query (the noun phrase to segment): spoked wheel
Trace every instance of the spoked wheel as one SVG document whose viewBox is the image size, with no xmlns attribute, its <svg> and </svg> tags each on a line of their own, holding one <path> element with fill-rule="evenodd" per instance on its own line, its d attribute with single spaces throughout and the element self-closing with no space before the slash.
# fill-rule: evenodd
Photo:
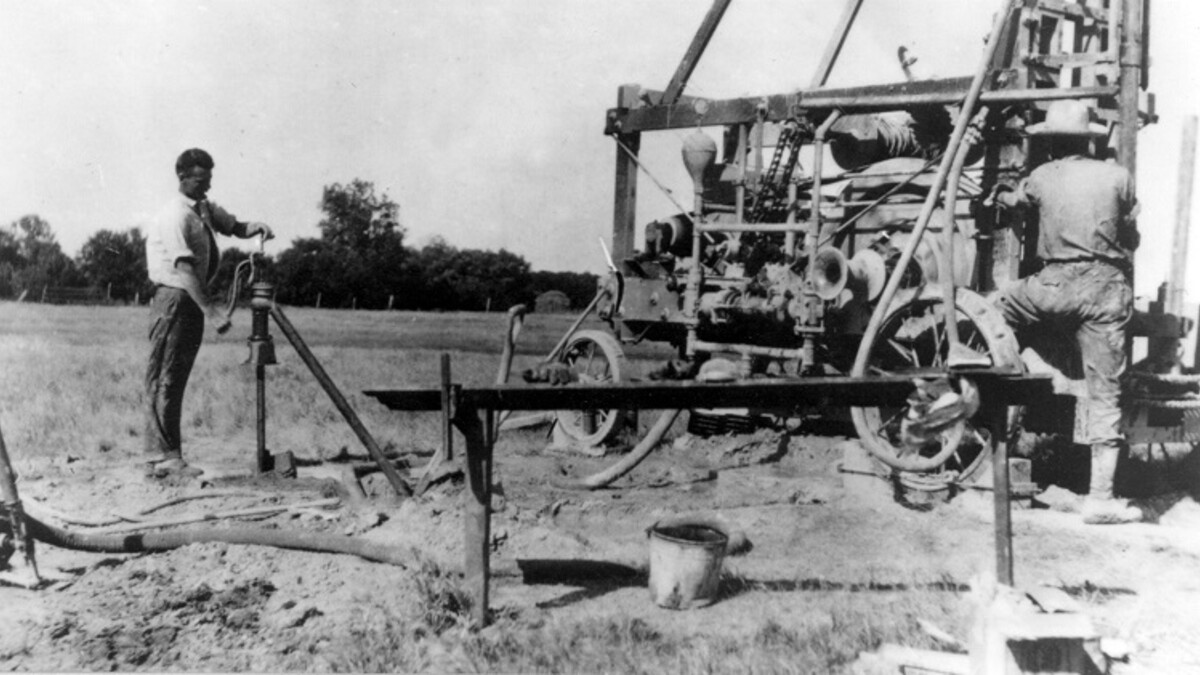
<svg viewBox="0 0 1200 675">
<path fill-rule="evenodd" d="M 559 357 L 559 362 L 569 365 L 576 374 L 579 382 L 589 384 L 613 383 L 622 381 L 623 373 L 627 368 L 622 348 L 616 339 L 608 333 L 592 330 L 582 330 L 573 335 Z M 599 445 L 619 433 L 625 414 L 621 409 L 587 409 L 559 411 L 556 416 L 558 425 L 568 436 L 582 444 L 589 446 Z"/>
<path fill-rule="evenodd" d="M 952 425 L 939 435 L 914 447 L 912 441 L 903 444 L 901 424 L 910 410 L 906 407 L 865 407 L 852 409 L 856 430 L 867 449 L 881 461 L 898 470 L 911 466 L 916 454 L 931 461 L 955 446 L 940 464 L 924 472 L 903 471 L 901 482 L 915 490 L 934 491 L 946 489 L 949 484 L 969 481 L 985 466 L 990 455 L 990 432 L 979 415 Z M 895 306 L 881 323 L 867 360 L 867 373 L 896 375 L 918 370 L 947 370 L 948 339 L 945 332 L 943 303 L 938 292 L 928 292 Z M 968 347 L 991 358 L 993 367 L 1022 369 L 1017 340 L 997 309 L 976 293 L 960 288 L 956 294 L 957 322 L 960 341 Z M 1010 409 L 1009 419 L 1013 420 L 1018 411 Z M 954 384 L 962 395 L 964 384 Z"/>
</svg>

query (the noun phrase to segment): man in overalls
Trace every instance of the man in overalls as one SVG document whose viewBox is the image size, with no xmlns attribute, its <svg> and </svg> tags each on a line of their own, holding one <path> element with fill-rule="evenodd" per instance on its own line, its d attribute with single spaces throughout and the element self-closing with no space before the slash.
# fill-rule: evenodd
<svg viewBox="0 0 1200 675">
<path fill-rule="evenodd" d="M 1017 189 L 997 192 L 994 201 L 1003 206 L 1036 208 L 1039 224 L 1037 255 L 1044 265 L 1037 274 L 1021 279 L 1002 293 L 998 302 L 1006 320 L 1017 330 L 1042 325 L 1059 327 L 1075 334 L 1081 354 L 1087 388 L 1087 429 L 1092 457 L 1089 493 L 1083 509 L 1084 522 L 1094 524 L 1138 522 L 1142 511 L 1115 497 L 1113 489 L 1116 466 L 1124 439 L 1120 430 L 1120 380 L 1127 367 L 1126 328 L 1132 314 L 1132 256 L 1139 239 L 1134 219 L 1136 203 L 1133 177 L 1124 167 L 1092 157 L 1092 141 L 1104 131 L 1102 126 L 1090 124 L 1090 109 L 1081 101 L 1065 100 L 1050 104 L 1044 122 L 1027 127 L 1028 134 L 1045 139 L 1051 160 L 1033 170 Z"/>
</svg>

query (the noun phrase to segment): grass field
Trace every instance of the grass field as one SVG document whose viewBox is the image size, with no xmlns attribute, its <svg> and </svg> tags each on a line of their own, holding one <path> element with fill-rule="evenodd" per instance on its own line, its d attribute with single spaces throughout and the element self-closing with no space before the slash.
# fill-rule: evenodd
<svg viewBox="0 0 1200 675">
<path fill-rule="evenodd" d="M 0 427 L 19 461 L 35 457 L 62 458 L 73 453 L 103 452 L 134 456 L 141 451 L 143 416 L 142 381 L 147 351 L 148 310 L 136 307 L 68 307 L 4 302 L 0 306 Z M 435 419 L 393 414 L 359 392 L 372 388 L 437 385 L 440 353 L 450 353 L 454 380 L 468 385 L 494 382 L 507 319 L 505 313 L 423 313 L 320 310 L 288 307 L 287 316 L 381 445 L 433 444 L 439 439 Z M 188 387 L 183 418 L 185 443 L 238 443 L 253 451 L 254 393 L 253 369 L 246 365 L 250 313 L 238 312 L 233 330 L 221 337 L 208 330 Z M 268 440 L 273 451 L 291 450 L 301 457 L 323 456 L 347 446 L 357 449 L 359 443 L 277 327 L 271 326 L 280 365 L 267 368 Z M 574 317 L 563 315 L 529 316 L 521 333 L 513 375 L 550 351 Z"/>
<path fill-rule="evenodd" d="M 786 626 L 768 620 L 746 634 L 724 636 L 664 630 L 638 617 L 600 616 L 551 620 L 504 615 L 482 635 L 464 628 L 465 613 L 445 575 L 427 569 L 417 576 L 417 609 L 369 605 L 334 641 L 324 662 L 331 670 L 609 672 L 826 672 L 885 640 L 928 641 L 913 628 L 911 615 L 945 616 L 956 611 L 956 595 L 938 591 L 911 593 L 890 612 L 880 614 L 867 596 Z M 141 458 L 143 416 L 142 381 L 149 313 L 138 307 L 66 307 L 2 303 L 0 315 L 0 426 L 19 474 L 53 483 L 70 474 L 69 464 L 81 460 L 136 464 Z M 441 437 L 437 416 L 393 414 L 359 392 L 372 387 L 436 384 L 439 378 L 439 353 L 451 353 L 454 379 L 469 384 L 491 383 L 495 378 L 506 314 L 427 314 L 299 309 L 287 308 L 291 320 L 380 443 L 395 450 L 433 450 Z M 253 370 L 245 365 L 249 314 L 242 312 L 227 336 L 207 332 L 188 390 L 184 412 L 184 453 L 198 458 L 218 444 L 222 455 L 232 446 L 244 449 L 249 462 L 254 448 Z M 346 448 L 361 454 L 360 445 L 280 332 L 273 330 L 280 364 L 268 369 L 268 441 L 272 451 L 290 450 L 304 458 L 321 460 Z M 529 316 L 522 333 L 514 373 L 552 349 L 573 316 Z M 752 595 L 759 582 L 733 577 L 726 581 Z M 640 353 L 662 358 L 671 352 L 653 347 Z"/>
<path fill-rule="evenodd" d="M 925 649 L 937 646 L 918 621 L 927 620 L 965 639 L 972 619 L 967 587 L 994 559 L 992 526 L 962 498 L 928 512 L 857 502 L 831 471 L 837 440 L 795 433 L 784 438 L 785 454 L 773 463 L 721 467 L 719 479 L 695 484 L 670 478 L 716 464 L 690 444 L 665 443 L 617 489 L 591 493 L 555 491 L 546 479 L 559 470 L 577 475 L 612 460 L 549 454 L 542 431 L 503 435 L 497 446 L 496 473 L 507 493 L 492 522 L 497 556 L 618 561 L 645 556 L 645 527 L 667 514 L 710 509 L 737 520 L 756 543 L 750 554 L 727 561 L 721 600 L 705 611 L 672 613 L 648 602 L 645 576 L 538 584 L 511 578 L 494 579 L 495 623 L 482 632 L 468 627 L 457 575 L 440 570 L 461 560 L 461 488 L 453 486 L 395 505 L 362 536 L 419 549 L 431 565 L 401 569 L 340 556 L 218 545 L 95 562 L 100 556 L 43 548 L 44 556 L 74 570 L 70 588 L 19 597 L 0 586 L 0 606 L 29 610 L 24 616 L 0 611 L 0 670 L 99 670 L 132 668 L 130 657 L 151 670 L 283 670 L 481 672 L 843 672 L 856 655 L 888 641 Z M 143 378 L 149 312 L 139 307 L 67 307 L 0 303 L 0 425 L 27 504 L 50 505 L 71 513 L 108 513 L 153 504 L 193 487 L 162 488 L 122 470 L 142 460 Z M 1018 582 L 1052 583 L 1084 603 L 1106 633 L 1130 640 L 1150 663 L 1197 665 L 1194 567 L 1200 556 L 1172 545 L 1169 534 L 1097 532 L 1032 512 L 1016 513 Z M 440 353 L 450 353 L 455 382 L 489 384 L 496 376 L 506 315 L 284 309 L 380 444 L 400 452 L 431 452 L 441 440 L 438 415 L 393 413 L 360 393 L 369 388 L 437 385 Z M 253 370 L 246 366 L 249 313 L 240 312 L 226 337 L 207 333 L 184 404 L 184 453 L 203 467 L 207 459 L 248 472 L 255 446 Z M 268 446 L 312 461 L 366 453 L 282 335 L 273 328 L 280 365 L 268 368 Z M 275 599 L 255 609 L 265 625 L 228 629 L 197 614 L 197 604 L 162 611 L 164 598 L 207 597 L 194 591 L 205 583 L 217 588 L 274 588 Z M 552 348 L 574 317 L 530 315 L 521 336 L 514 372 L 535 362 Z M 354 510 L 342 507 L 331 521 L 275 519 L 268 526 L 358 532 Z M 301 626 L 271 627 L 286 598 L 318 610 Z M 632 351 L 633 371 L 643 372 L 670 351 L 643 347 Z M 173 636 L 151 649 L 141 644 L 147 634 Z M 29 632 L 11 649 L 5 639 L 16 627 Z M 267 484 L 256 499 L 287 499 Z M 128 649 L 113 647 L 114 635 L 130 635 Z"/>
</svg>

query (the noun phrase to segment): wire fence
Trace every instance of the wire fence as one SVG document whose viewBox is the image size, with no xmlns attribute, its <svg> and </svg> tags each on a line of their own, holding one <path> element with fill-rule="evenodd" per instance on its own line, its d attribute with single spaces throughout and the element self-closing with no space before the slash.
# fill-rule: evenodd
<svg viewBox="0 0 1200 675">
<path fill-rule="evenodd" d="M 41 291 L 31 290 L 22 293 L 18 300 L 63 305 L 93 305 L 112 304 L 111 288 L 87 287 L 57 287 L 48 285 L 42 287 Z"/>
</svg>

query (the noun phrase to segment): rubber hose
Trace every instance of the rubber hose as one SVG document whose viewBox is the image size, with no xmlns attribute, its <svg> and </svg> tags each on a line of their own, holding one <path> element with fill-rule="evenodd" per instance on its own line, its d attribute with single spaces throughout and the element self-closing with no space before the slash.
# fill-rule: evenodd
<svg viewBox="0 0 1200 675">
<path fill-rule="evenodd" d="M 1001 33 L 1014 7 L 1012 0 L 1002 0 L 1001 11 L 997 13 L 980 65 L 975 74 L 946 149 L 941 165 L 923 205 L 911 235 L 882 294 L 865 328 L 850 375 L 854 377 L 864 377 L 868 359 L 882 322 L 908 265 L 927 226 L 951 167 L 958 154 L 967 127 L 974 115 L 977 102 Z M 877 447 L 875 439 L 863 437 L 863 444 L 874 457 L 894 468 L 904 471 L 924 471 L 929 463 L 892 456 L 886 449 Z M 867 427 L 862 407 L 852 407 L 851 412 L 856 428 L 861 429 Z"/>
<path fill-rule="evenodd" d="M 101 553 L 131 553 L 165 551 L 196 543 L 218 542 L 242 545 L 259 545 L 292 550 L 353 555 L 366 560 L 405 567 L 416 564 L 415 554 L 408 548 L 388 545 L 357 538 L 314 533 L 257 528 L 212 528 L 190 529 L 153 533 L 121 534 L 97 534 L 76 532 L 48 524 L 26 514 L 25 518 L 29 535 L 36 540 L 66 549 Z"/>
<path fill-rule="evenodd" d="M 592 490 L 607 486 L 637 466 L 656 447 L 681 411 L 677 409 L 664 411 L 645 437 L 620 461 L 608 468 L 580 479 L 571 480 L 565 479 L 552 479 L 551 484 L 559 489 L 584 490 Z"/>
</svg>

